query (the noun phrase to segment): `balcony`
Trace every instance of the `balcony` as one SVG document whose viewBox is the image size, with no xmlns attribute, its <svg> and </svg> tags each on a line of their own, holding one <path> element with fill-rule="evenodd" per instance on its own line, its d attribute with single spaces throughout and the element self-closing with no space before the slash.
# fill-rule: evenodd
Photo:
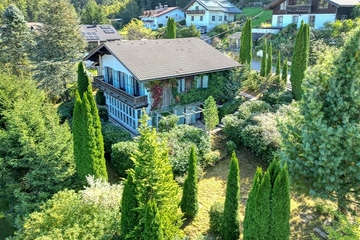
<svg viewBox="0 0 360 240">
<path fill-rule="evenodd" d="M 188 10 L 187 9 L 186 14 L 205 14 L 205 10 Z"/>
<path fill-rule="evenodd" d="M 307 4 L 309 5 L 288 5 L 286 8 L 286 12 L 289 13 L 311 13 L 311 4 Z"/>
<path fill-rule="evenodd" d="M 130 95 L 123 90 L 116 88 L 110 84 L 105 82 L 103 76 L 96 76 L 95 78 L 94 76 L 93 86 L 94 86 L 98 88 L 104 92 L 107 93 L 113 97 L 129 105 L 134 108 L 136 108 L 147 107 L 148 103 L 148 101 L 147 96 L 134 96 Z"/>
</svg>

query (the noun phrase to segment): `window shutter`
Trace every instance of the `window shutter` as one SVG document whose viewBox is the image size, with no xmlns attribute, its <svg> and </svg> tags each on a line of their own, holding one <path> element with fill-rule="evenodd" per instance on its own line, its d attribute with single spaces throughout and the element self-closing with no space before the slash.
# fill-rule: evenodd
<svg viewBox="0 0 360 240">
<path fill-rule="evenodd" d="M 208 78 L 210 78 L 206 75 L 204 76 L 203 77 L 203 86 L 201 87 L 205 88 L 208 88 Z"/>
</svg>

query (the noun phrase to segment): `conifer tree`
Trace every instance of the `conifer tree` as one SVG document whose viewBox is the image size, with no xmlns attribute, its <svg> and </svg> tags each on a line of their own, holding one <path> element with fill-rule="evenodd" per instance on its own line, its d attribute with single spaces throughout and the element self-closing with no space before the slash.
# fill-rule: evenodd
<svg viewBox="0 0 360 240">
<path fill-rule="evenodd" d="M 251 18 L 247 18 L 246 22 L 242 29 L 241 39 L 241 43 L 239 57 L 239 62 L 242 64 L 248 63 L 251 68 L 252 52 L 252 23 Z"/>
<path fill-rule="evenodd" d="M 188 217 L 193 218 L 197 214 L 199 206 L 198 199 L 198 195 L 197 174 L 197 159 L 194 146 L 192 146 L 191 149 L 188 166 L 188 174 L 184 184 L 183 191 L 183 193 L 181 203 L 181 209 L 184 214 L 185 217 Z"/>
<path fill-rule="evenodd" d="M 281 86 L 280 73 L 280 69 L 281 71 L 280 67 L 281 63 L 280 55 L 280 51 L 279 50 L 277 57 L 276 68 L 275 72 L 277 85 L 280 86 Z"/>
<path fill-rule="evenodd" d="M 167 22 L 166 33 L 166 39 L 172 39 L 176 38 L 176 24 L 174 18 L 169 17 Z"/>
<path fill-rule="evenodd" d="M 132 169 L 131 168 L 128 172 L 127 178 L 124 184 L 124 186 L 121 203 L 121 220 L 120 227 L 121 239 L 126 239 L 126 236 L 130 234 L 138 223 L 138 212 L 135 210 L 138 206 L 138 202 L 136 196 L 136 187 L 134 181 L 134 173 Z"/>
<path fill-rule="evenodd" d="M 210 96 L 205 100 L 204 105 L 204 111 L 203 111 L 206 130 L 207 130 L 209 134 L 215 127 L 219 122 L 218 112 L 215 100 L 214 99 L 212 96 Z"/>
<path fill-rule="evenodd" d="M 240 193 L 240 175 L 238 159 L 236 157 L 235 152 L 233 152 L 232 155 L 228 177 L 226 192 L 226 196 L 224 208 L 224 212 L 221 227 L 221 233 L 222 239 L 227 240 L 232 240 L 239 239 L 240 232 L 239 225 L 239 207 L 240 201 L 239 203 Z"/>
<path fill-rule="evenodd" d="M 269 239 L 280 239 L 285 240 L 290 238 L 290 190 L 288 174 L 287 167 L 285 166 L 280 169 L 279 161 L 276 161 L 275 167 L 278 171 L 274 171 L 274 177 L 276 176 L 276 180 L 272 179 L 271 180 L 274 184 L 272 189 L 271 200 L 271 210 Z M 277 176 L 276 172 L 278 172 Z"/>
<path fill-rule="evenodd" d="M 138 130 L 141 136 L 137 139 L 138 147 L 134 152 L 132 156 L 135 164 L 134 171 L 134 180 L 136 187 L 136 194 L 139 205 L 138 209 L 139 221 L 135 229 L 131 234 L 132 237 L 141 236 L 144 228 L 145 206 L 152 197 L 158 207 L 158 212 L 160 216 L 162 224 L 162 232 L 164 239 L 173 239 L 177 236 L 181 236 L 182 232 L 180 229 L 181 224 L 181 215 L 178 210 L 180 202 L 179 193 L 179 187 L 173 177 L 172 168 L 168 156 L 168 150 L 165 142 L 157 140 L 157 136 L 156 129 L 153 129 L 147 125 L 149 118 L 144 111 L 140 121 L 140 126 Z"/>
<path fill-rule="evenodd" d="M 163 226 L 162 228 L 161 220 L 156 203 L 156 201 L 155 201 L 151 198 L 148 202 L 145 208 L 145 213 L 144 217 L 145 219 L 145 223 L 143 235 L 143 239 L 150 240 L 160 240 L 164 239 L 162 232 Z"/>
<path fill-rule="evenodd" d="M 266 71 L 266 75 L 271 74 L 272 72 L 272 44 L 271 42 L 268 46 L 267 51 L 267 58 Z"/>
<path fill-rule="evenodd" d="M 286 58 L 283 63 L 282 73 L 281 75 L 281 79 L 282 85 L 284 85 L 286 87 L 288 75 L 288 62 Z"/>
<path fill-rule="evenodd" d="M 280 161 L 277 159 L 275 157 L 269 166 L 267 170 L 269 172 L 270 176 L 271 184 L 271 188 L 275 187 L 274 186 L 275 180 L 281 169 L 280 166 Z"/>
<path fill-rule="evenodd" d="M 299 101 L 303 93 L 302 86 L 302 82 L 304 78 L 305 72 L 308 65 L 309 51 L 309 25 L 301 21 L 301 25 L 296 37 L 295 41 L 294 50 L 292 58 L 291 71 L 290 81 L 292 85 L 292 90 L 295 100 Z"/>
<path fill-rule="evenodd" d="M 257 193 L 255 206 L 256 206 L 254 219 L 256 219 L 256 220 L 253 224 L 257 224 L 257 229 L 256 233 L 257 239 L 262 239 L 264 240 L 269 239 L 269 229 L 271 210 L 270 199 L 271 195 L 271 191 L 270 174 L 267 172 L 265 172 L 261 180 L 261 182 Z"/>
<path fill-rule="evenodd" d="M 263 51 L 261 63 L 260 76 L 265 77 L 266 75 L 266 68 L 267 70 L 266 66 L 267 60 L 266 62 L 267 52 L 267 42 L 265 38 L 263 46 Z"/>
<path fill-rule="evenodd" d="M 85 71 L 83 62 L 79 62 L 78 66 L 78 70 L 77 87 L 78 91 L 80 95 L 81 98 L 86 90 L 87 92 L 90 83 L 87 75 Z"/>
</svg>

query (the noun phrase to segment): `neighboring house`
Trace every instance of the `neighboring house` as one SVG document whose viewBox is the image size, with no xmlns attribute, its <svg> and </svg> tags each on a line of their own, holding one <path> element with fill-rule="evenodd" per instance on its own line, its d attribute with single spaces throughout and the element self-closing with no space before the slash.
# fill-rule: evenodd
<svg viewBox="0 0 360 240">
<path fill-rule="evenodd" d="M 121 36 L 113 26 L 108 24 L 100 25 L 94 24 L 92 25 L 81 25 L 81 33 L 88 43 L 95 43 L 98 45 L 101 43 L 109 41 L 122 40 Z"/>
<path fill-rule="evenodd" d="M 177 7 L 168 7 L 168 5 L 164 5 L 159 4 L 159 6 L 155 6 L 155 10 L 149 10 L 143 11 L 142 15 L 140 17 L 143 22 L 145 27 L 154 30 L 167 25 L 167 22 L 169 17 L 174 18 L 175 22 L 177 22 L 181 21 L 185 19 L 185 15 L 184 12 L 181 8 Z"/>
<path fill-rule="evenodd" d="M 201 118 L 202 102 L 180 105 L 179 99 L 185 96 L 189 90 L 206 91 L 213 81 L 212 77 L 213 73 L 230 70 L 236 67 L 241 67 L 238 63 L 198 38 L 182 38 L 176 39 L 141 40 L 127 41 L 107 42 L 99 46 L 86 56 L 84 60 L 92 60 L 98 68 L 98 76 L 94 78 L 93 85 L 104 92 L 110 117 L 118 122 L 133 133 L 137 133 L 138 123 L 142 113 L 141 109 L 145 108 L 147 113 L 152 117 L 151 124 L 156 126 L 163 112 L 179 115 L 179 123 L 191 124 Z"/>
<path fill-rule="evenodd" d="M 212 0 L 192 0 L 184 9 L 186 13 L 186 23 L 188 27 L 192 24 L 205 30 L 203 32 L 211 31 L 215 26 L 226 23 L 235 21 L 236 14 L 240 14 L 243 12 L 229 2 L 225 0 L 218 0 L 220 1 Z"/>
<path fill-rule="evenodd" d="M 323 27 L 324 23 L 328 22 L 332 22 L 336 20 L 342 20 L 350 18 L 351 10 L 358 4 L 360 4 L 359 0 L 276 0 L 265 6 L 265 9 L 273 9 L 272 23 L 272 27 L 284 27 L 292 23 L 296 23 L 299 28 L 301 21 L 309 24 L 313 29 L 318 29 Z"/>
</svg>

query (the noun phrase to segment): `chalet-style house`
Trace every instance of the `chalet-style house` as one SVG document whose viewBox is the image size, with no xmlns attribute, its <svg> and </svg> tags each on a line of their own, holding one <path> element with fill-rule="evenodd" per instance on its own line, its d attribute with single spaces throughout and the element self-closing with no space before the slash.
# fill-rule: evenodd
<svg viewBox="0 0 360 240">
<path fill-rule="evenodd" d="M 113 26 L 108 24 L 104 25 L 100 25 L 94 24 L 92 25 L 81 25 L 81 33 L 85 39 L 88 43 L 97 43 L 98 45 L 101 43 L 109 41 L 122 40 L 121 36 Z"/>
<path fill-rule="evenodd" d="M 292 23 L 296 23 L 299 27 L 302 21 L 309 24 L 313 29 L 318 29 L 323 27 L 324 23 L 328 22 L 332 22 L 336 20 L 343 20 L 349 18 L 352 10 L 357 4 L 360 4 L 360 0 L 276 0 L 265 6 L 265 9 L 273 9 L 272 23 L 272 27 L 284 27 Z"/>
<path fill-rule="evenodd" d="M 98 76 L 94 78 L 93 85 L 104 92 L 110 117 L 118 122 L 133 133 L 137 134 L 138 123 L 143 107 L 152 118 L 151 124 L 156 126 L 161 114 L 165 112 L 179 116 L 179 123 L 191 124 L 201 117 L 201 109 L 203 102 L 194 102 L 183 105 L 179 104 L 179 99 L 186 95 L 189 90 L 204 91 L 211 85 L 213 73 L 230 70 L 236 67 L 241 67 L 238 63 L 198 38 L 182 38 L 176 39 L 143 40 L 108 42 L 99 46 L 87 55 L 84 60 L 92 60 L 98 68 Z"/>
<path fill-rule="evenodd" d="M 140 19 L 144 22 L 144 26 L 147 28 L 154 30 L 167 25 L 167 22 L 169 17 L 174 18 L 175 22 L 177 22 L 181 21 L 185 19 L 185 15 L 183 10 L 181 8 L 177 7 L 168 7 L 168 5 L 164 5 L 158 4 L 160 5 L 155 7 L 155 10 L 149 10 L 143 11 L 142 16 L 141 14 Z"/>
<path fill-rule="evenodd" d="M 218 0 L 220 1 L 212 0 L 193 0 L 184 8 L 186 15 L 186 23 L 189 27 L 192 24 L 201 28 L 205 32 L 212 30 L 215 26 L 226 23 L 235 21 L 236 14 L 241 14 L 242 11 L 229 2 L 225 0 Z"/>
</svg>

